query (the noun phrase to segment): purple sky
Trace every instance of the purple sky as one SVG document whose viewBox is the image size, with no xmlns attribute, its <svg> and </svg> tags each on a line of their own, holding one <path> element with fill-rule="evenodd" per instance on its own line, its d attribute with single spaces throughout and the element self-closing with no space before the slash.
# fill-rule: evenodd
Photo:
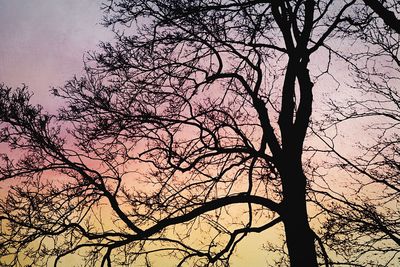
<svg viewBox="0 0 400 267">
<path fill-rule="evenodd" d="M 34 100 L 40 102 L 48 107 L 49 93 L 50 86 L 60 86 L 75 74 L 79 74 L 83 68 L 82 58 L 85 51 L 96 49 L 99 40 L 108 40 L 111 36 L 111 32 L 100 24 L 102 16 L 100 5 L 102 1 L 98 0 L 0 0 L 0 82 L 13 87 L 26 83 L 35 94 Z"/>
</svg>

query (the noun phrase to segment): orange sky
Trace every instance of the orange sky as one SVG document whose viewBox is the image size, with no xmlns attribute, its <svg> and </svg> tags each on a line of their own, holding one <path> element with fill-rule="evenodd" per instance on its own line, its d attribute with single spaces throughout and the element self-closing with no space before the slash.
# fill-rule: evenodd
<svg viewBox="0 0 400 267">
<path fill-rule="evenodd" d="M 49 89 L 53 86 L 61 86 L 75 74 L 79 75 L 82 71 L 83 65 L 82 59 L 85 51 L 96 49 L 97 44 L 100 40 L 104 41 L 111 38 L 112 34 L 100 24 L 102 13 L 100 9 L 100 0 L 0 0 L 0 35 L 2 39 L 0 43 L 0 83 L 15 87 L 25 83 L 35 94 L 34 101 L 45 106 L 46 110 L 54 112 L 57 107 L 57 102 L 50 96 Z M 269 232 L 267 231 L 259 235 L 251 235 L 249 239 L 239 246 L 239 253 L 234 266 L 245 266 L 246 263 L 253 266 L 260 266 L 266 259 L 266 255 L 259 250 L 265 238 L 268 238 Z M 318 91 L 316 88 L 316 101 L 322 100 L 326 96 L 321 94 L 318 99 Z M 356 142 L 352 140 L 342 147 L 353 149 L 348 144 Z"/>
<path fill-rule="evenodd" d="M 111 38 L 112 34 L 100 24 L 102 14 L 100 10 L 100 1 L 86 0 L 0 0 L 0 35 L 3 39 L 0 43 L 0 82 L 10 86 L 15 87 L 25 83 L 35 95 L 33 101 L 42 104 L 47 111 L 54 112 L 57 108 L 57 102 L 50 96 L 49 89 L 53 86 L 60 86 L 75 74 L 79 75 L 82 71 L 83 65 L 82 58 L 85 51 L 96 49 L 98 42 Z M 252 235 L 239 246 L 238 253 L 235 257 L 235 266 L 239 267 L 251 265 L 256 266 L 264 265 L 268 259 L 268 255 L 260 250 L 264 242 L 270 238 L 271 231 L 266 231 L 265 233 Z M 72 256 L 66 258 L 69 263 L 79 265 L 79 260 Z"/>
</svg>

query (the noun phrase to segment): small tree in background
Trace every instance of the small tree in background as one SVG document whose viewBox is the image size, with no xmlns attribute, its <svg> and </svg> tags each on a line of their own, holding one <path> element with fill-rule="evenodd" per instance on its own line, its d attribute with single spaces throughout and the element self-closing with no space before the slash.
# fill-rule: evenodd
<svg viewBox="0 0 400 267">
<path fill-rule="evenodd" d="M 335 147 L 336 140 L 327 134 L 322 138 L 338 161 L 338 167 L 347 172 L 349 188 L 353 188 L 353 193 L 349 192 L 345 195 L 334 190 L 324 192 L 325 197 L 333 201 L 331 205 L 326 206 L 329 219 L 326 224 L 324 238 L 332 249 L 341 253 L 349 264 L 354 264 L 380 266 L 393 266 L 397 264 L 400 258 L 400 220 L 399 205 L 400 179 L 399 127 L 400 117 L 400 78 L 399 31 L 400 20 L 395 17 L 400 7 L 398 1 L 364 1 L 367 6 L 361 8 L 350 19 L 352 27 L 344 29 L 345 33 L 354 38 L 354 42 L 362 44 L 366 48 L 341 57 L 348 62 L 354 79 L 354 84 L 350 85 L 355 95 L 344 103 L 331 98 L 330 104 L 332 111 L 329 120 L 325 121 L 323 128 L 328 132 L 334 127 L 338 128 L 340 133 L 348 137 L 346 128 L 340 125 L 348 123 L 363 125 L 364 138 L 359 138 L 357 150 L 350 156 L 342 149 Z"/>
</svg>

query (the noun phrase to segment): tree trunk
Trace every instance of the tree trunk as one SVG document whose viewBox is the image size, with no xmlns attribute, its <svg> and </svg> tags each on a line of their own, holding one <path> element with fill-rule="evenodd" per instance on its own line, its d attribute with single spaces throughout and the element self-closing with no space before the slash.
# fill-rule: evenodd
<svg viewBox="0 0 400 267">
<path fill-rule="evenodd" d="M 314 239 L 314 235 L 309 226 L 306 204 L 306 178 L 300 164 L 297 164 L 297 167 L 293 168 L 292 164 L 288 164 L 285 169 L 291 169 L 282 172 L 283 188 L 283 212 L 282 217 L 284 225 L 287 245 L 290 261 L 290 266 L 295 267 L 311 267 L 318 266 Z"/>
</svg>

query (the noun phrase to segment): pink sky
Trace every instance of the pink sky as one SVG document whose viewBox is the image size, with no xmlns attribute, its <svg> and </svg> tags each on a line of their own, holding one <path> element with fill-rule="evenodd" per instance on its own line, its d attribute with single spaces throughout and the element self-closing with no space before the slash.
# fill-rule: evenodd
<svg viewBox="0 0 400 267">
<path fill-rule="evenodd" d="M 48 108 L 54 108 L 55 102 L 49 101 L 49 90 L 51 86 L 60 86 L 75 74 L 79 74 L 82 70 L 82 58 L 85 51 L 96 49 L 99 40 L 108 40 L 112 34 L 100 24 L 102 16 L 100 5 L 102 1 L 96 0 L 0 0 L 0 34 L 1 38 L 0 47 L 0 83 L 15 87 L 25 83 L 35 94 L 34 101 L 43 104 Z"/>
</svg>

